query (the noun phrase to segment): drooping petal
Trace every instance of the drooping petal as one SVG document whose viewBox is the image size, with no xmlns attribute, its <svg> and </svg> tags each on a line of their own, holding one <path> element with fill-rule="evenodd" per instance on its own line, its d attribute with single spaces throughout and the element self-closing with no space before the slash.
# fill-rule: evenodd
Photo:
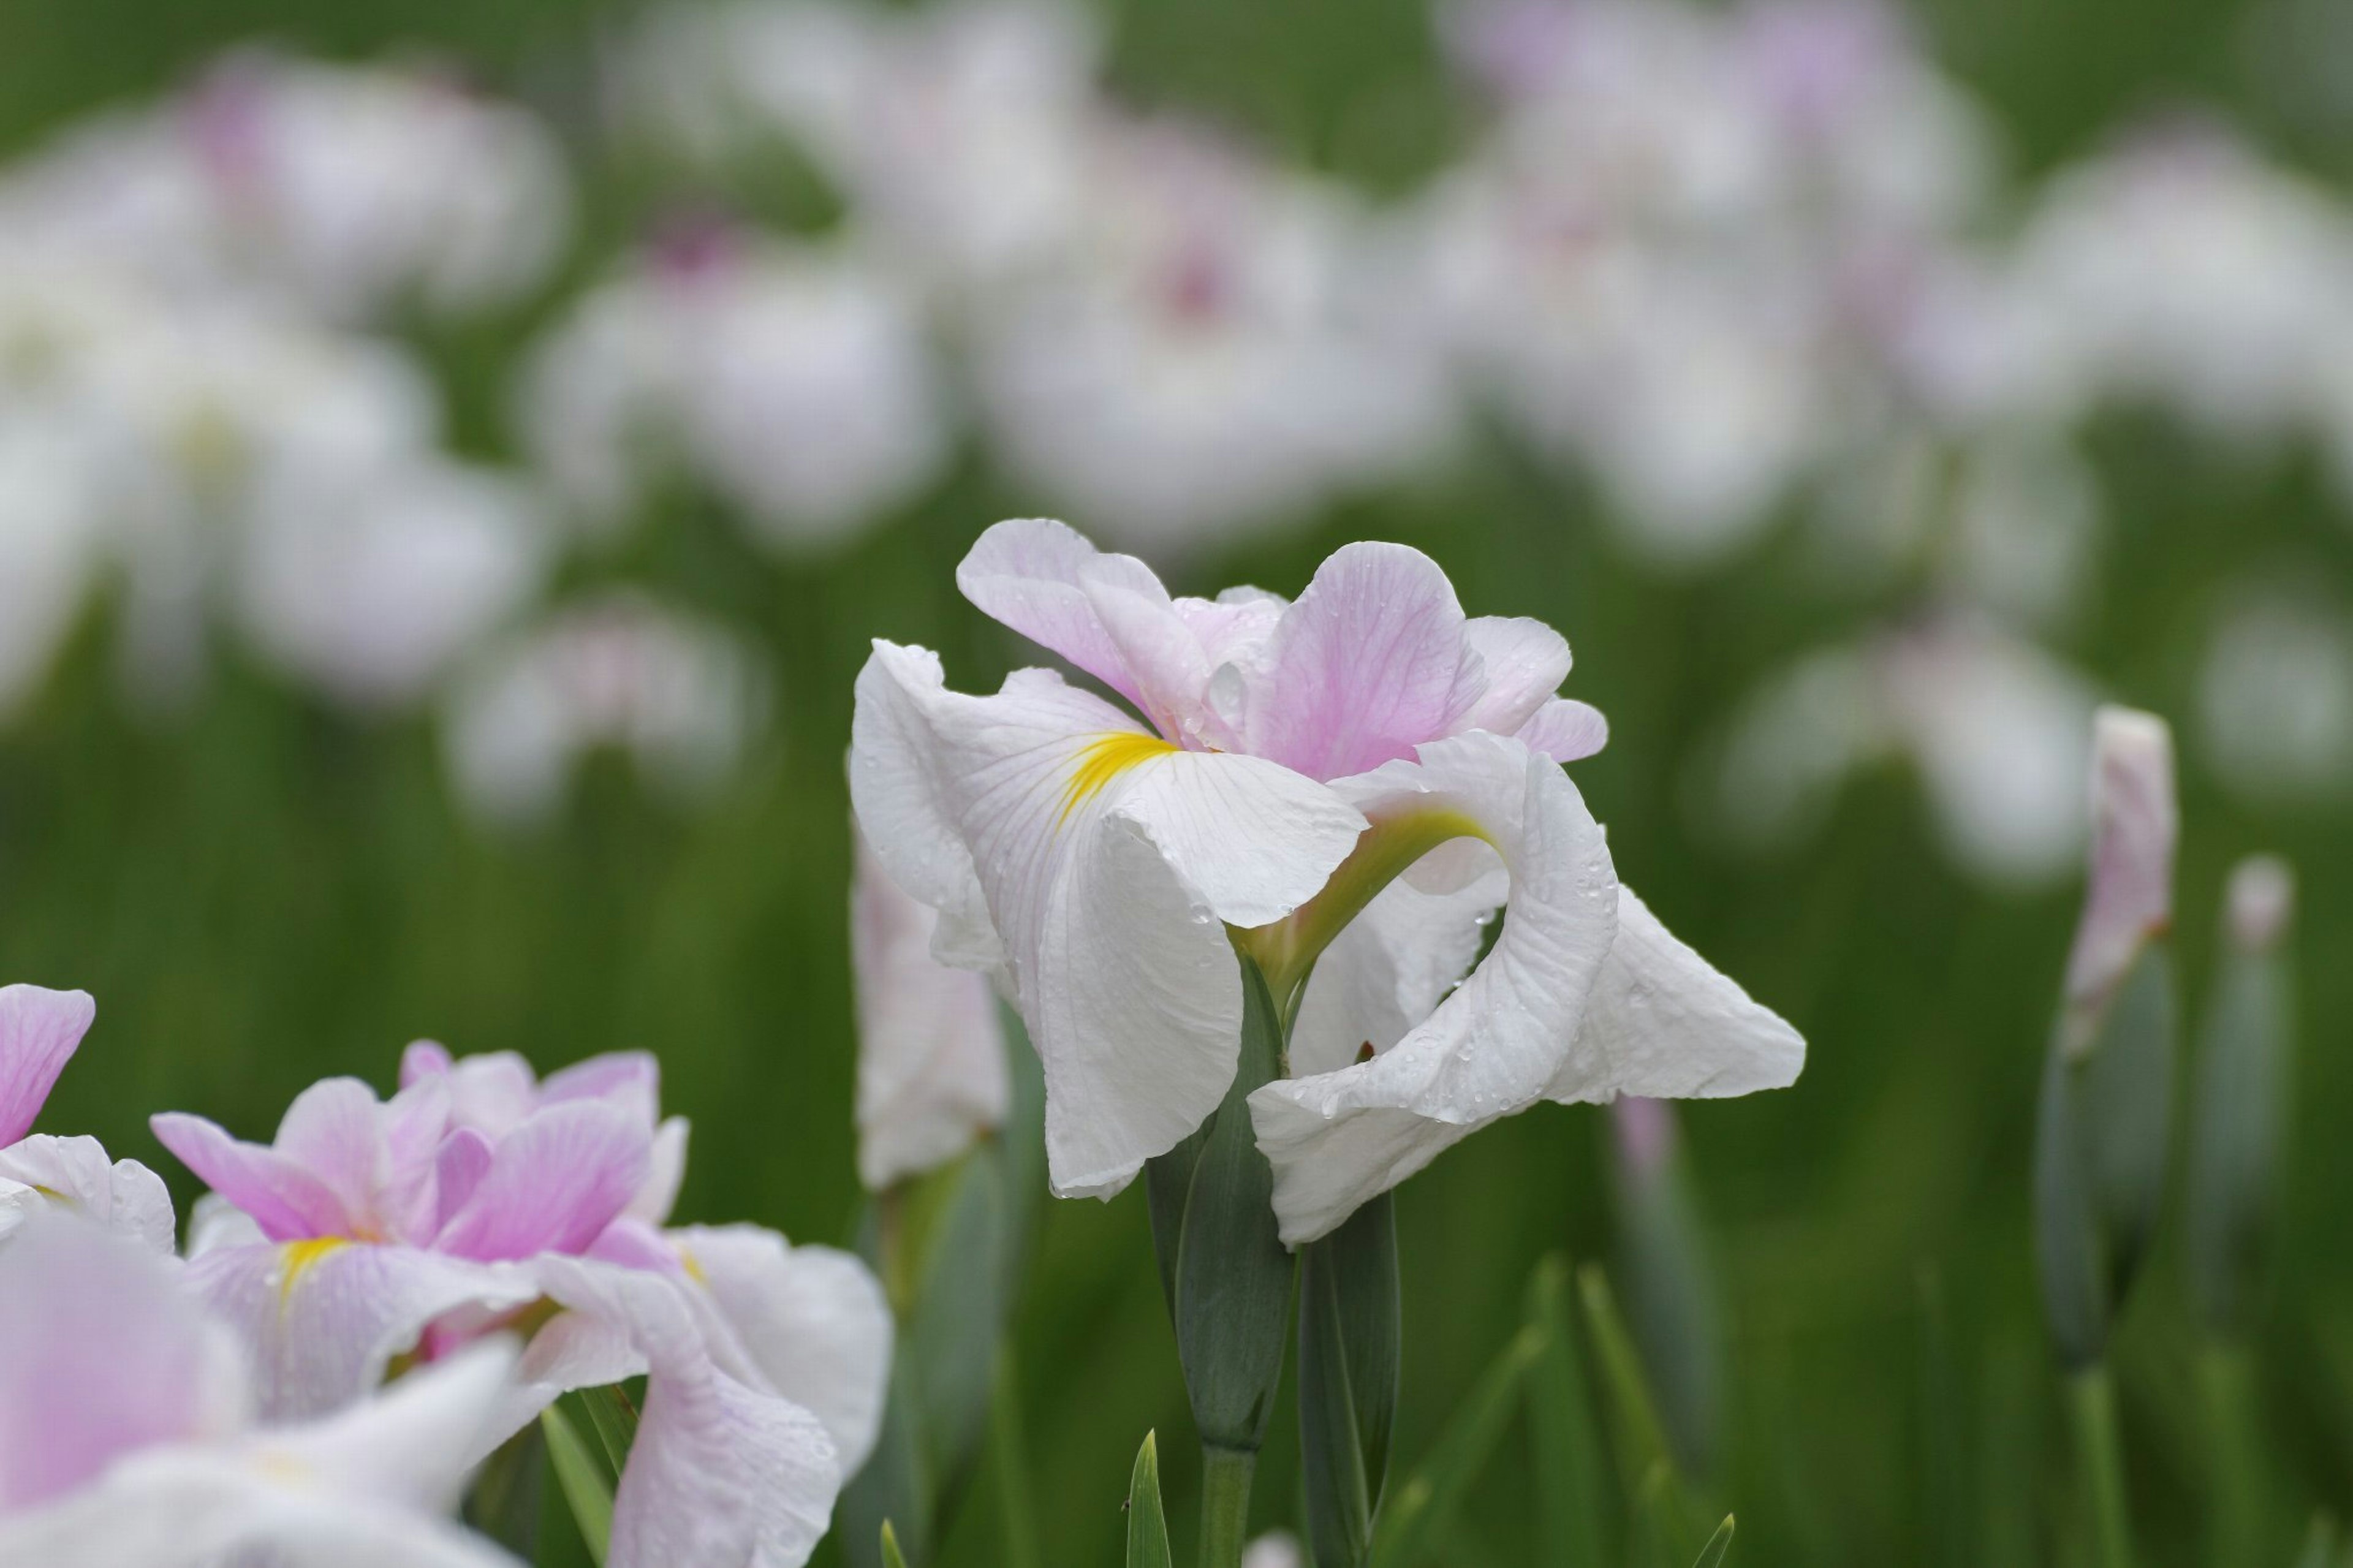
<svg viewBox="0 0 2353 1568">
<path fill-rule="evenodd" d="M 524 1258 L 543 1252 L 578 1253 L 626 1209 L 650 1174 L 651 1129 L 633 1113 L 603 1100 L 585 1100 L 554 1104 L 532 1115 L 495 1144 L 491 1162 L 462 1205 L 454 1211 L 435 1241 L 436 1249 L 458 1257 L 481 1259 Z"/>
<path fill-rule="evenodd" d="M 1578 700 L 1555 698 L 1546 702 L 1515 733 L 1525 744 L 1559 763 L 1574 763 L 1599 753 L 1608 743 L 1609 724 L 1600 710 Z"/>
<path fill-rule="evenodd" d="M 440 1362 L 417 1369 L 368 1399 L 313 1424 L 258 1433 L 244 1447 L 264 1470 L 352 1498 L 366 1498 L 436 1514 L 454 1507 L 468 1474 L 468 1456 L 477 1449 L 514 1370 L 520 1347 L 510 1334 L 478 1342 Z"/>
<path fill-rule="evenodd" d="M 416 1347 L 427 1326 L 444 1314 L 470 1305 L 500 1311 L 527 1304 L 536 1293 L 528 1276 L 510 1266 L 479 1263 L 406 1247 L 323 1239 L 212 1250 L 188 1263 L 188 1281 L 217 1316 L 237 1334 L 253 1363 L 256 1396 L 264 1415 L 276 1421 L 308 1419 L 337 1410 L 359 1399 L 380 1382 L 391 1359 Z"/>
<path fill-rule="evenodd" d="M 209 1186 L 251 1217 L 273 1241 L 291 1241 L 310 1237 L 350 1236 L 357 1226 L 334 1192 L 315 1174 L 271 1148 L 238 1142 L 213 1121 L 186 1113 L 163 1112 L 150 1118 L 150 1126 L 159 1142 Z"/>
<path fill-rule="evenodd" d="M 686 1563 L 723 1563 L 749 1568 L 800 1568 L 824 1533 L 844 1475 L 832 1443 L 818 1417 L 785 1397 L 750 1386 L 712 1362 L 711 1331 L 698 1320 L 693 1288 L 666 1276 L 572 1258 L 547 1258 L 535 1266 L 547 1294 L 581 1316 L 621 1328 L 649 1370 L 647 1397 L 631 1452 L 616 1495 L 608 1568 L 674 1568 Z"/>
<path fill-rule="evenodd" d="M 0 1236 L 13 1228 L 14 1216 L 38 1207 L 56 1208 L 135 1240 L 164 1257 L 173 1255 L 175 1240 L 175 1218 L 169 1193 L 159 1176 L 136 1161 L 111 1162 L 98 1140 L 85 1136 L 68 1138 L 35 1135 L 0 1151 Z"/>
<path fill-rule="evenodd" d="M 1477 958 L 1486 927 L 1508 894 L 1508 878 L 1498 862 L 1491 874 L 1443 892 L 1426 892 L 1402 878 L 1384 889 L 1319 956 L 1291 1035 L 1290 1059 L 1294 1075 L 1305 1076 L 1347 1067 L 1367 1047 L 1383 1052 L 1430 1015 Z"/>
<path fill-rule="evenodd" d="M 881 1191 L 902 1177 L 928 1171 L 958 1155 L 1007 1115 L 1010 1091 L 1005 1044 L 994 993 L 984 975 L 940 964 L 931 952 L 938 913 L 899 889 L 860 835 L 852 897 L 851 942 L 859 1035 L 857 1114 L 860 1178 L 870 1190 Z"/>
<path fill-rule="evenodd" d="M 35 985 L 18 984 L 0 987 L 0 1145 L 14 1143 L 26 1135 L 67 1061 L 70 1058 L 95 1018 L 94 1000 L 80 991 L 56 991 Z"/>
<path fill-rule="evenodd" d="M 870 1454 L 879 1430 L 891 1365 L 894 1325 L 887 1300 L 872 1272 L 853 1255 L 819 1246 L 789 1246 L 782 1236 L 757 1226 L 691 1227 L 672 1234 L 691 1278 L 710 1292 L 769 1387 L 818 1415 L 833 1439 L 844 1475 L 855 1474 Z"/>
<path fill-rule="evenodd" d="M 1250 1098 L 1259 1144 L 1275 1167 L 1274 1202 L 1283 1240 L 1295 1246 L 1329 1233 L 1366 1200 L 1402 1181 L 1472 1130 L 1541 1099 L 1566 1057 L 1617 930 L 1615 879 L 1601 829 L 1559 767 L 1513 739 L 1474 732 L 1421 746 L 1417 763 L 1398 762 L 1335 786 L 1380 825 L 1417 812 L 1446 810 L 1473 822 L 1510 873 L 1510 908 L 1502 936 L 1479 967 L 1419 1025 L 1370 1061 L 1263 1086 Z"/>
<path fill-rule="evenodd" d="M 2173 868 L 2178 826 L 2171 735 L 2163 721 L 2148 713 L 2111 706 L 2099 709 L 2094 723 L 2093 802 L 2094 838 L 2089 887 L 2067 969 L 2066 990 L 2070 1008 L 2094 1006 L 2122 981 L 2144 943 L 2170 927 Z"/>
<path fill-rule="evenodd" d="M 880 642 L 860 682 L 860 737 L 872 731 L 869 710 L 890 709 L 891 756 L 852 756 L 852 784 L 861 823 L 894 879 L 921 898 L 942 883 L 925 879 L 951 847 L 979 885 L 1048 1080 L 1047 1139 L 1052 1183 L 1063 1194 L 1115 1192 L 1145 1161 L 1192 1131 L 1221 1099 L 1236 1063 L 1241 1002 L 1239 971 L 1221 922 L 1249 927 L 1278 919 L 1315 892 L 1354 844 L 1365 819 L 1330 790 L 1259 758 L 1180 752 L 1047 672 L 1026 672 L 989 699 L 946 692 L 930 656 Z M 938 841 L 924 847 L 892 839 L 911 787 L 923 790 Z"/>
<path fill-rule="evenodd" d="M 224 1375 L 224 1341 L 181 1288 L 170 1264 L 144 1247 L 62 1217 L 43 1215 L 26 1223 L 0 1256 L 0 1515 L 44 1503 L 86 1485 L 114 1461 L 144 1446 L 208 1437 L 239 1417 L 234 1380 Z"/>
<path fill-rule="evenodd" d="M 1730 1097 L 1790 1085 L 1804 1067 L 1805 1044 L 1796 1030 L 1669 932 L 1629 887 L 1618 889 L 1618 931 L 1566 1060 L 1544 1094 L 1561 1103 L 1605 1102 L 1622 1095 L 1652 1099 Z"/>
<path fill-rule="evenodd" d="M 1462 729 L 1482 729 L 1502 734 L 1516 734 L 1553 699 L 1573 665 L 1567 638 L 1541 622 L 1523 617 L 1482 616 L 1470 618 L 1463 626 L 1463 640 L 1481 660 L 1485 678 L 1484 689 L 1460 722 Z"/>
<path fill-rule="evenodd" d="M 1266 668 L 1248 713 L 1250 751 L 1315 779 L 1338 779 L 1410 755 L 1418 743 L 1452 732 L 1482 696 L 1485 680 L 1479 658 L 1466 643 L 1464 614 L 1441 568 L 1420 552 L 1398 544 L 1358 542 L 1343 547 L 1322 564 L 1305 592 L 1284 612 L 1265 649 Z"/>
</svg>

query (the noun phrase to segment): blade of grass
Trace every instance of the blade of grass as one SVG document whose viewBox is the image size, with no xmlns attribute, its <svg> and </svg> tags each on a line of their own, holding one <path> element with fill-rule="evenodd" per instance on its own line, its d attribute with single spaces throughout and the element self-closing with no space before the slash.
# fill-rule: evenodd
<svg viewBox="0 0 2353 1568">
<path fill-rule="evenodd" d="M 1546 1336 L 1538 1325 L 1525 1326 L 1487 1369 L 1446 1426 L 1437 1444 L 1398 1490 L 1377 1521 L 1370 1562 L 1374 1568 L 1406 1568 L 1423 1560 L 1495 1447 L 1519 1397 L 1525 1378 L 1545 1350 Z"/>
<path fill-rule="evenodd" d="M 603 1568 L 609 1547 L 613 1511 L 614 1479 L 594 1439 L 585 1434 L 566 1406 L 573 1402 L 567 1397 L 541 1413 L 552 1467 L 581 1536 L 595 1564 Z"/>
<path fill-rule="evenodd" d="M 1126 1568 L 1173 1568 L 1173 1559 L 1162 1501 L 1156 1450 L 1156 1433 L 1147 1433 L 1134 1466 L 1127 1506 Z"/>
<path fill-rule="evenodd" d="M 886 1520 L 881 1526 L 880 1534 L 881 1561 L 884 1568 L 907 1568 L 906 1561 L 900 1548 L 891 1521 Z"/>
<path fill-rule="evenodd" d="M 1663 1428 L 1642 1373 L 1639 1357 L 1622 1321 L 1604 1270 L 1589 1263 L 1577 1271 L 1578 1290 L 1601 1377 L 1610 1394 L 1621 1475 L 1630 1485 L 1639 1486 L 1659 1465 L 1673 1466 Z"/>
<path fill-rule="evenodd" d="M 1555 1256 L 1541 1263 L 1530 1280 L 1528 1317 L 1546 1334 L 1545 1349 L 1528 1375 L 1527 1396 L 1540 1530 L 1546 1562 L 1559 1568 L 1599 1568 L 1609 1559 L 1604 1532 L 1607 1515 L 1599 1440 L 1594 1423 L 1591 1393 L 1569 1306 L 1569 1268 L 1566 1259 Z"/>
<path fill-rule="evenodd" d="M 586 1412 L 588 1425 L 594 1431 L 609 1463 L 611 1474 L 617 1478 L 625 1468 L 638 1425 L 638 1413 L 620 1384 L 583 1391 L 570 1397 L 576 1403 L 576 1412 Z"/>
<path fill-rule="evenodd" d="M 1694 1564 L 1694 1568 L 1721 1568 L 1735 1534 L 1735 1518 L 1728 1514 L 1705 1546 Z"/>
</svg>

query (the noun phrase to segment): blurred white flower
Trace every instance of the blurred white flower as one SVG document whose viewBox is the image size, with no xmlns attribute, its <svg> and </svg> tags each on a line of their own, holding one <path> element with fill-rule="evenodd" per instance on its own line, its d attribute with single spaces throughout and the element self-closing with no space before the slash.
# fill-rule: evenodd
<svg viewBox="0 0 2353 1568">
<path fill-rule="evenodd" d="M 781 546 L 821 544 L 857 530 L 930 481 L 948 453 L 945 409 L 917 313 L 885 274 L 856 258 L 770 246 L 723 226 L 676 232 L 617 279 L 585 295 L 526 366 L 520 413 L 531 447 L 554 484 L 595 522 L 610 525 L 642 500 L 667 464 L 680 467 L 738 509 L 766 542 Z"/>
<path fill-rule="evenodd" d="M 2242 588 L 2228 600 L 2209 637 L 2198 680 L 2198 737 L 2204 758 L 2222 784 L 2246 800 L 2266 805 L 2339 798 L 2353 783 L 2353 635 L 2341 610 L 2324 598 L 2284 590 Z"/>
<path fill-rule="evenodd" d="M 511 826 L 543 816 L 558 805 L 575 763 L 592 750 L 609 747 L 628 752 L 649 784 L 678 795 L 704 794 L 732 772 L 765 714 L 766 689 L 761 669 L 730 635 L 634 594 L 617 593 L 575 604 L 489 653 L 453 691 L 446 716 L 445 748 L 450 775 L 462 802 L 489 826 Z"/>
<path fill-rule="evenodd" d="M 479 99 L 427 72 L 322 65 L 258 51 L 228 57 L 188 92 L 153 110 L 113 114 L 71 131 L 0 187 L 0 222 L 17 240 L 126 263 L 175 292 L 241 288 L 338 321 L 372 319 L 410 301 L 438 311 L 470 311 L 511 300 L 540 281 L 569 230 L 569 181 L 553 136 L 526 112 Z"/>
<path fill-rule="evenodd" d="M 1252 1539 L 1244 1550 L 1240 1568 L 1303 1568 L 1305 1562 L 1298 1539 L 1285 1531 L 1274 1531 Z"/>
</svg>

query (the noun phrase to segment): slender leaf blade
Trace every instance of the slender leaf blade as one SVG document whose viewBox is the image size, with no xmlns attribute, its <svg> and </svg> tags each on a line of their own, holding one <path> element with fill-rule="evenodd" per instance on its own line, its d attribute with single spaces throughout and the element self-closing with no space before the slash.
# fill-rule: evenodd
<svg viewBox="0 0 2353 1568">
<path fill-rule="evenodd" d="M 880 1528 L 880 1552 L 882 1568 L 907 1568 L 906 1560 L 900 1548 L 892 1521 L 885 1520 Z"/>
<path fill-rule="evenodd" d="M 542 1426 L 546 1436 L 551 1465 L 583 1541 L 597 1568 L 603 1568 L 608 1553 L 612 1522 L 615 1479 L 596 1441 L 583 1431 L 567 1406 L 571 1402 L 568 1396 L 542 1412 Z"/>
<path fill-rule="evenodd" d="M 1545 1350 L 1529 1374 L 1527 1392 L 1540 1528 L 1548 1563 L 1559 1568 L 1600 1568 L 1610 1560 L 1604 1528 L 1611 1511 L 1606 1500 L 1601 1440 L 1596 1426 L 1593 1399 L 1569 1302 L 1570 1277 L 1567 1261 L 1556 1256 L 1542 1262 L 1530 1280 L 1528 1317 L 1546 1333 Z"/>
<path fill-rule="evenodd" d="M 1735 1533 L 1735 1517 L 1728 1514 L 1702 1551 L 1693 1568 L 1720 1568 L 1727 1553 Z"/>
<path fill-rule="evenodd" d="M 1126 1568 L 1173 1568 L 1173 1559 L 1162 1501 L 1156 1450 L 1156 1433 L 1147 1433 L 1134 1466 L 1127 1510 Z"/>
<path fill-rule="evenodd" d="M 1523 1328 L 1487 1369 L 1446 1426 L 1430 1454 L 1398 1489 L 1394 1502 L 1377 1521 L 1371 1561 L 1376 1568 L 1405 1568 L 1424 1560 L 1493 1450 L 1520 1398 L 1526 1373 L 1543 1353 L 1545 1336 L 1541 1329 L 1530 1324 Z"/>
</svg>

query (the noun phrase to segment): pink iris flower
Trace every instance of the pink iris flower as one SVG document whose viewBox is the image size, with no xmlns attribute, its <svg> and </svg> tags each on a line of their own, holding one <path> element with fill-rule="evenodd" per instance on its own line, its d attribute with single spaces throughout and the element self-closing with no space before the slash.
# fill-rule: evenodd
<svg viewBox="0 0 2353 1568">
<path fill-rule="evenodd" d="M 49 1209 L 62 1210 L 135 1238 L 164 1255 L 173 1251 L 175 1225 L 169 1194 L 159 1176 L 136 1161 L 111 1161 L 98 1139 L 31 1134 L 31 1128 L 64 1068 L 95 1020 L 95 1005 L 89 994 L 15 984 L 0 988 L 0 1237 L 7 1235 L 32 1215 Z"/>
</svg>

